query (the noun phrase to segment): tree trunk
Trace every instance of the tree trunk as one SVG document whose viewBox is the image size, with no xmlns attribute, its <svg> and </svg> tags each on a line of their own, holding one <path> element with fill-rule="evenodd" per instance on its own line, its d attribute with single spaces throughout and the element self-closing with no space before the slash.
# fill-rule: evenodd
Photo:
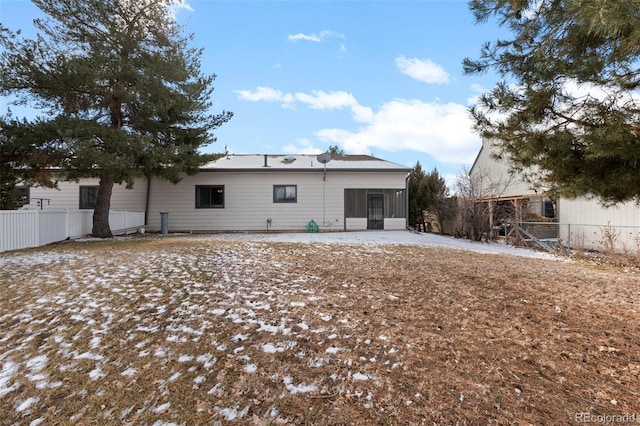
<svg viewBox="0 0 640 426">
<path fill-rule="evenodd" d="M 109 213 L 111 196 L 114 184 L 114 180 L 110 177 L 100 177 L 98 193 L 93 216 L 93 221 L 92 236 L 100 238 L 108 238 L 113 236 L 109 224 Z"/>
</svg>

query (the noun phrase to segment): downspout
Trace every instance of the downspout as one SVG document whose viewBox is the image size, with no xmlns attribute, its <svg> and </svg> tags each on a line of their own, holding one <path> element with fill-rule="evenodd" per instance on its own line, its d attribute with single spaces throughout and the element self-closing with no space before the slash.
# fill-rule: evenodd
<svg viewBox="0 0 640 426">
<path fill-rule="evenodd" d="M 148 227 L 148 219 L 150 200 L 150 192 L 151 176 L 149 175 L 148 174 L 147 179 L 146 198 L 145 203 L 144 222 L 145 228 Z"/>
<path fill-rule="evenodd" d="M 409 199 L 408 184 L 411 173 L 408 173 L 405 179 L 405 227 L 408 231 L 409 229 L 409 220 L 408 222 L 409 214 Z"/>
</svg>

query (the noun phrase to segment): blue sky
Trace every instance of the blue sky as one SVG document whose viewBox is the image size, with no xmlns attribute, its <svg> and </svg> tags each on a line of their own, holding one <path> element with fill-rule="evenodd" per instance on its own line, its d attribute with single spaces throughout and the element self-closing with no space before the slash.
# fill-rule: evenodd
<svg viewBox="0 0 640 426">
<path fill-rule="evenodd" d="M 463 167 L 471 165 L 481 145 L 480 138 L 473 132 L 467 108 L 482 91 L 492 88 L 497 81 L 496 75 L 463 76 L 461 63 L 464 57 L 477 57 L 484 42 L 496 39 L 505 32 L 492 23 L 475 25 L 466 0 L 367 1 L 363 0 L 236 1 L 188 0 L 175 14 L 187 33 L 194 33 L 194 45 L 205 49 L 202 58 L 203 72 L 217 75 L 213 100 L 215 111 L 232 110 L 235 116 L 215 132 L 218 141 L 204 151 L 221 152 L 227 145 L 230 153 L 322 153 L 331 145 L 338 145 L 348 153 L 368 154 L 411 167 L 418 161 L 428 170 L 436 167 L 451 183 Z M 26 35 L 33 35 L 32 21 L 40 12 L 27 0 L 0 0 L 0 21 L 12 30 L 23 29 Z M 2 99 L 2 113 L 6 111 L 6 99 Z"/>
</svg>

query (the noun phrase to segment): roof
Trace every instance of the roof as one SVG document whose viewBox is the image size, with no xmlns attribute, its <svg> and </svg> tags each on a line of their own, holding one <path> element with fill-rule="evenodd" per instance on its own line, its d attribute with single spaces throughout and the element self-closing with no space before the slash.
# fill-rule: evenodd
<svg viewBox="0 0 640 426">
<path fill-rule="evenodd" d="M 303 171 L 320 171 L 325 170 L 348 171 L 408 172 L 410 172 L 411 168 L 367 155 L 332 155 L 331 160 L 324 164 L 318 160 L 318 155 L 313 154 L 293 155 L 282 155 L 258 154 L 236 155 L 229 154 L 204 165 L 200 169 L 204 171 L 265 171 L 269 170 L 278 171 L 286 170 Z"/>
</svg>

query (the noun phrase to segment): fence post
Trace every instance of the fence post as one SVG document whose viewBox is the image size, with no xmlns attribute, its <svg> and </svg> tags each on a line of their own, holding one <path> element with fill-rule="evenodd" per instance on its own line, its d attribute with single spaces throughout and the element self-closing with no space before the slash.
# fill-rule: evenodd
<svg viewBox="0 0 640 426">
<path fill-rule="evenodd" d="M 571 228 L 570 224 L 571 223 L 567 224 L 568 231 L 567 240 L 567 245 L 569 250 L 571 250 Z"/>
</svg>

